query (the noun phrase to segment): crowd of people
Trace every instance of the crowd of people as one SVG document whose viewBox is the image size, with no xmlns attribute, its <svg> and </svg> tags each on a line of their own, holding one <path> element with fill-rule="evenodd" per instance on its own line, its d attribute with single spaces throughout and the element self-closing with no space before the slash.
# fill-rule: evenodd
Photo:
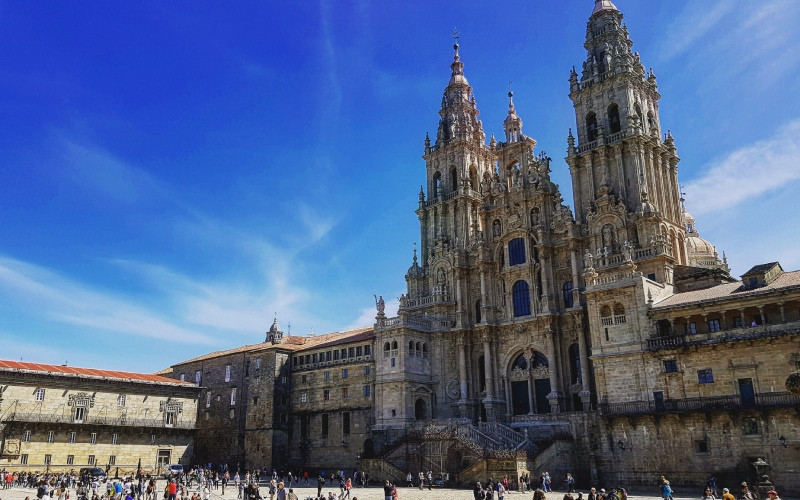
<svg viewBox="0 0 800 500">
<path fill-rule="evenodd" d="M 168 476 L 165 488 L 159 488 L 155 477 L 139 472 L 117 478 L 102 479 L 86 473 L 82 476 L 74 471 L 57 473 L 15 472 L 0 469 L 0 490 L 17 487 L 35 490 L 36 500 L 211 500 L 211 492 L 224 496 L 226 487 L 234 487 L 240 500 L 299 500 L 292 486 L 309 486 L 308 470 L 297 473 L 272 471 L 271 478 L 265 469 L 231 474 L 227 467 L 207 467 L 194 467 L 187 472 Z M 503 500 L 510 491 L 533 492 L 533 500 L 546 500 L 545 494 L 553 492 L 553 480 L 547 471 L 535 477 L 523 474 L 515 481 L 510 481 L 508 476 L 475 483 L 472 491 L 474 500 Z M 369 474 L 355 470 L 350 477 L 340 470 L 332 472 L 320 472 L 316 478 L 317 495 L 303 500 L 358 500 L 350 494 L 353 487 L 369 485 Z M 562 482 L 566 493 L 561 500 L 627 500 L 627 490 L 622 487 L 601 488 L 591 487 L 587 494 L 575 493 L 575 478 L 568 472 Z M 711 477 L 699 500 L 757 500 L 745 481 L 739 485 L 739 494 L 735 495 L 727 488 L 718 489 L 716 478 Z M 407 473 L 405 486 L 422 489 L 445 485 L 442 477 L 435 478 L 430 470 L 415 474 Z M 662 475 L 659 482 L 659 490 L 662 500 L 673 500 L 674 491 L 669 481 Z M 383 484 L 385 500 L 398 500 L 399 494 L 396 485 L 387 479 Z M 767 500 L 781 500 L 775 489 L 766 492 Z M 338 487 L 338 494 L 333 491 L 323 494 L 325 486 Z M 258 485 L 263 479 L 267 484 L 262 493 Z"/>
</svg>

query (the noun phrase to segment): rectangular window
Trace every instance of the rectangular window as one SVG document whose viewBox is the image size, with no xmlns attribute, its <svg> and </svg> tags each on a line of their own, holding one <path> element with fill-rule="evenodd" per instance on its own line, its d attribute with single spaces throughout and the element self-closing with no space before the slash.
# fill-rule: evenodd
<svg viewBox="0 0 800 500">
<path fill-rule="evenodd" d="M 363 396 L 367 398 L 370 397 L 370 386 L 368 385 L 364 385 L 363 388 Z"/>
<path fill-rule="evenodd" d="M 712 320 L 708 320 L 708 328 L 710 333 L 718 332 L 721 330 L 720 323 L 719 319 L 710 319 Z"/>
<path fill-rule="evenodd" d="M 225 368 L 225 382 L 230 382 L 231 378 L 231 365 L 226 365 Z"/>
<path fill-rule="evenodd" d="M 664 360 L 664 364 L 665 372 L 668 373 L 678 373 L 679 371 L 678 367 L 677 360 Z"/>
<path fill-rule="evenodd" d="M 87 460 L 87 464 L 91 466 L 93 466 L 95 463 L 95 455 L 89 455 Z"/>
<path fill-rule="evenodd" d="M 116 461 L 116 456 L 114 455 L 110 455 L 107 464 L 112 466 L 115 465 Z"/>
<path fill-rule="evenodd" d="M 155 444 L 155 438 L 156 438 L 155 434 L 151 434 L 150 440 L 150 444 Z"/>
<path fill-rule="evenodd" d="M 370 374 L 370 367 L 371 366 L 367 365 L 365 366 L 364 367 L 364 376 L 369 376 Z"/>
<path fill-rule="evenodd" d="M 391 367 L 395 367 L 396 365 L 396 363 L 395 358 L 391 358 L 391 362 L 390 363 Z"/>
<path fill-rule="evenodd" d="M 54 441 L 54 432 L 52 431 L 48 431 L 47 443 L 53 443 Z"/>
<path fill-rule="evenodd" d="M 354 347 L 350 347 L 349 349 L 348 347 L 348 357 L 355 357 L 355 351 Z"/>
<path fill-rule="evenodd" d="M 759 427 L 757 419 L 751 417 L 747 417 L 742 419 L 742 423 L 743 433 L 746 435 L 756 435 L 760 434 Z"/>
<path fill-rule="evenodd" d="M 84 421 L 86 413 L 86 408 L 83 406 L 76 406 L 74 412 L 74 422 L 78 423 L 82 423 Z"/>
<path fill-rule="evenodd" d="M 31 436 L 31 431 L 29 430 L 25 430 L 23 436 L 23 442 L 30 442 Z"/>
<path fill-rule="evenodd" d="M 338 350 L 334 350 L 336 351 L 333 351 L 333 359 L 335 360 L 339 360 L 340 354 Z"/>
<path fill-rule="evenodd" d="M 27 465 L 28 461 L 28 454 L 21 454 L 20 457 L 20 464 L 23 465 Z"/>
<path fill-rule="evenodd" d="M 300 394 L 300 402 L 302 403 L 306 403 L 308 400 L 308 395 L 305 391 Z"/>
<path fill-rule="evenodd" d="M 177 412 L 175 411 L 166 411 L 165 414 L 165 420 L 164 422 L 166 427 L 172 427 L 175 425 L 177 417 Z"/>
<path fill-rule="evenodd" d="M 329 419 L 328 414 L 322 414 L 321 417 L 321 434 L 324 438 L 328 436 L 329 428 Z"/>
<path fill-rule="evenodd" d="M 525 246 L 525 242 L 524 238 L 515 238 L 509 242 L 508 246 L 509 258 L 509 265 L 512 266 L 526 263 Z"/>
<path fill-rule="evenodd" d="M 315 353 L 313 354 L 312 355 L 312 363 L 317 363 L 318 359 L 318 355 L 319 354 Z"/>
<path fill-rule="evenodd" d="M 343 412 L 342 415 L 342 431 L 343 435 L 349 435 L 350 433 L 350 412 Z"/>
<path fill-rule="evenodd" d="M 307 377 L 305 374 L 301 376 L 301 383 L 306 383 L 307 381 Z"/>
<path fill-rule="evenodd" d="M 211 405 L 212 395 L 210 391 L 209 390 L 206 394 L 206 408 L 210 408 Z"/>
<path fill-rule="evenodd" d="M 255 368 L 256 370 L 260 370 L 261 368 L 261 358 L 256 358 L 255 363 Z"/>
<path fill-rule="evenodd" d="M 695 446 L 695 452 L 698 453 L 708 453 L 709 451 L 708 442 L 705 438 L 704 440 L 698 440 L 694 442 Z"/>
<path fill-rule="evenodd" d="M 90 438 L 90 444 L 94 445 L 95 444 L 97 443 L 97 434 L 96 432 L 92 432 Z"/>
<path fill-rule="evenodd" d="M 328 371 L 324 371 L 323 374 L 323 380 L 325 381 L 329 381 L 330 379 L 330 372 Z"/>
<path fill-rule="evenodd" d="M 342 359 L 346 359 L 347 357 L 347 349 L 344 348 L 340 350 Z"/>
<path fill-rule="evenodd" d="M 363 352 L 363 350 L 362 346 L 357 346 L 356 349 L 356 356 L 362 356 Z"/>
<path fill-rule="evenodd" d="M 67 455 L 66 464 L 69 465 L 73 465 L 74 463 L 74 455 Z"/>
<path fill-rule="evenodd" d="M 346 387 L 341 388 L 342 398 L 344 400 L 348 399 L 348 388 Z"/>
<path fill-rule="evenodd" d="M 197 370 L 195 373 L 195 383 L 196 385 L 200 385 L 201 383 L 202 374 L 200 370 Z"/>
<path fill-rule="evenodd" d="M 70 432 L 69 436 L 69 440 L 68 442 L 72 444 L 76 442 L 76 432 Z"/>
<path fill-rule="evenodd" d="M 234 387 L 232 389 L 231 387 L 230 401 L 230 405 L 235 405 L 236 403 L 236 395 L 237 389 L 238 388 Z"/>
<path fill-rule="evenodd" d="M 698 382 L 701 384 L 710 384 L 714 382 L 712 369 L 703 369 L 698 371 Z"/>
<path fill-rule="evenodd" d="M 185 380 L 185 373 L 181 373 L 179 377 L 179 380 L 182 382 L 186 381 Z"/>
<path fill-rule="evenodd" d="M 126 395 L 124 394 L 119 394 L 117 400 L 117 406 L 120 407 L 124 407 L 125 405 L 126 399 Z"/>
<path fill-rule="evenodd" d="M 245 377 L 249 377 L 250 367 L 250 360 L 247 360 L 245 363 Z"/>
<path fill-rule="evenodd" d="M 112 440 L 111 444 L 114 445 L 116 445 L 118 442 L 118 435 L 117 433 L 113 433 L 112 436 Z"/>
<path fill-rule="evenodd" d="M 35 401 L 40 402 L 44 400 L 45 393 L 45 389 L 41 388 L 37 388 L 34 393 Z"/>
<path fill-rule="evenodd" d="M 697 333 L 697 329 L 696 324 L 695 322 L 691 322 L 686 324 L 686 333 L 692 335 L 698 334 Z"/>
<path fill-rule="evenodd" d="M 323 391 L 323 400 L 327 401 L 330 400 L 330 391 L 326 389 L 326 390 Z"/>
<path fill-rule="evenodd" d="M 349 369 L 345 368 L 343 369 L 342 370 L 342 378 L 347 378 L 348 376 L 348 370 Z"/>
<path fill-rule="evenodd" d="M 44 461 L 44 463 L 48 465 L 52 463 L 52 455 L 50 454 L 45 454 Z"/>
<path fill-rule="evenodd" d="M 371 346 L 369 345 L 365 345 L 364 348 L 364 354 L 367 356 L 371 355 Z"/>
</svg>

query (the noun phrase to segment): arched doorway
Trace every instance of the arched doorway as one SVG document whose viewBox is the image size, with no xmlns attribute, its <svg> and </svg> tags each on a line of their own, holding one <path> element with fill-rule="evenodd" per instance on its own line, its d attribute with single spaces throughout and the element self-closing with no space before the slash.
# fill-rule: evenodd
<svg viewBox="0 0 800 500">
<path fill-rule="evenodd" d="M 516 416 L 529 414 L 550 412 L 550 405 L 547 396 L 551 391 L 549 375 L 549 361 L 545 355 L 537 351 L 533 351 L 529 354 L 521 353 L 515 357 L 509 368 L 508 379 L 510 383 L 511 403 L 511 413 Z"/>
<path fill-rule="evenodd" d="M 425 400 L 421 398 L 418 398 L 415 403 L 415 420 L 425 420 L 427 417 L 427 410 Z"/>
</svg>

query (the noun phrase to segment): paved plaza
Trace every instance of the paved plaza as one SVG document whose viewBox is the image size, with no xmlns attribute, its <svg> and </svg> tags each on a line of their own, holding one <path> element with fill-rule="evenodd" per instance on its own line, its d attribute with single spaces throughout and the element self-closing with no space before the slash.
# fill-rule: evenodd
<svg viewBox="0 0 800 500">
<path fill-rule="evenodd" d="M 399 500 L 472 500 L 472 490 L 465 489 L 435 488 L 431 490 L 405 487 L 398 487 Z M 375 486 L 364 488 L 352 488 L 351 500 L 384 500 L 383 489 Z M 0 490 L 0 500 L 16 500 L 35 499 L 36 489 L 15 487 L 7 490 Z M 699 500 L 703 493 L 702 489 L 691 487 L 683 488 L 679 485 L 675 485 L 674 500 Z M 657 487 L 653 486 L 652 491 L 638 490 L 634 489 L 628 493 L 628 498 L 632 500 L 661 500 Z M 237 491 L 235 487 L 227 487 L 223 496 L 220 489 L 211 491 L 211 500 L 237 500 Z M 316 487 L 306 486 L 294 487 L 294 491 L 300 500 L 316 496 L 317 491 Z M 506 495 L 512 500 L 532 499 L 532 492 L 510 492 Z M 546 500 L 563 500 L 564 491 L 555 490 L 546 494 Z M 782 500 L 800 500 L 795 492 L 785 492 L 778 490 Z M 339 492 L 338 485 L 328 485 L 323 488 L 323 494 L 327 496 L 328 492 L 332 492 L 338 496 Z M 262 482 L 260 489 L 261 496 L 266 499 L 270 499 L 267 489 Z M 165 480 L 158 480 L 159 487 L 162 492 L 165 485 Z M 575 496 L 580 491 L 586 499 L 588 491 L 577 489 Z M 190 494 L 197 491 L 196 485 L 189 489 Z M 72 499 L 76 498 L 74 490 L 69 493 Z M 739 492 L 731 488 L 735 494 Z"/>
</svg>

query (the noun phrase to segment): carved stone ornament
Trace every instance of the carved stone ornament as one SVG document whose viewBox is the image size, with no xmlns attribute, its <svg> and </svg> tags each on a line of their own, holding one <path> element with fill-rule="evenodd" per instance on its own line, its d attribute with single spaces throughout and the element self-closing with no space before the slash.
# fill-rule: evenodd
<svg viewBox="0 0 800 500">
<path fill-rule="evenodd" d="M 516 367 L 511 370 L 509 375 L 509 379 L 513 381 L 517 381 L 528 380 L 530 374 L 529 370 L 524 370 L 518 367 Z"/>
<path fill-rule="evenodd" d="M 538 379 L 549 378 L 550 372 L 548 366 L 540 365 L 531 369 L 531 374 L 534 379 Z"/>
<path fill-rule="evenodd" d="M 94 395 L 90 395 L 84 392 L 80 392 L 76 394 L 70 394 L 68 398 L 68 406 L 76 406 L 94 408 Z"/>
<path fill-rule="evenodd" d="M 183 409 L 183 402 L 171 400 L 173 398 L 169 398 L 165 401 L 160 401 L 159 406 L 161 412 L 173 412 L 182 413 Z"/>
<path fill-rule="evenodd" d="M 20 455 L 21 444 L 19 439 L 10 439 L 6 438 L 2 452 L 2 457 L 15 457 Z"/>
<path fill-rule="evenodd" d="M 446 385 L 446 394 L 448 398 L 452 400 L 456 400 L 460 398 L 460 385 L 458 380 L 453 379 Z"/>
</svg>

